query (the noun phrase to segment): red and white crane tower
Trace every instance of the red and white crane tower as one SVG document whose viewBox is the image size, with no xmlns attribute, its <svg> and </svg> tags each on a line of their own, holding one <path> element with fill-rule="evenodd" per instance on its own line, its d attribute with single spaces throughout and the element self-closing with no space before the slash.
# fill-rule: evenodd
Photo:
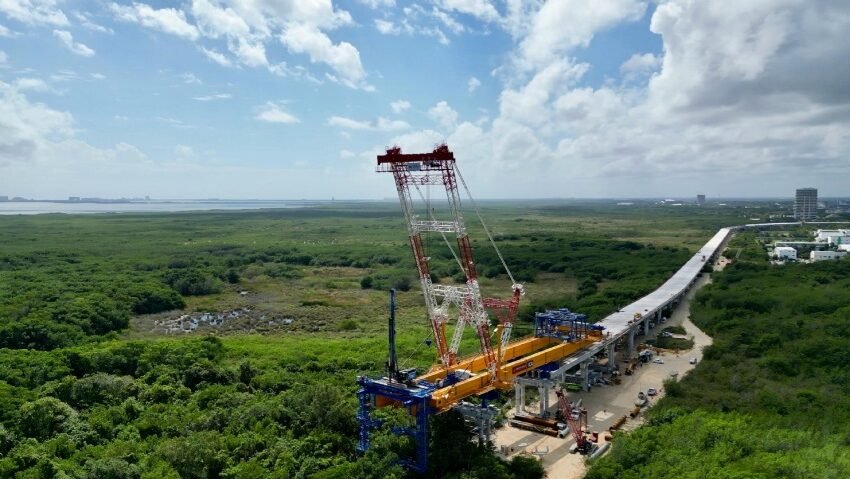
<svg viewBox="0 0 850 479">
<path fill-rule="evenodd" d="M 430 153 L 403 154 L 399 147 L 388 148 L 385 155 L 379 155 L 377 171 L 393 173 L 403 213 L 407 224 L 410 244 L 416 265 L 439 360 L 443 368 L 450 371 L 457 361 L 464 329 L 467 325 L 473 327 L 479 339 L 480 347 L 492 380 L 496 378 L 496 369 L 499 361 L 491 343 L 491 327 L 488 309 L 501 324 L 500 350 L 508 343 L 523 290 L 522 285 L 516 283 L 483 220 L 464 180 L 456 166 L 454 155 L 444 143 Z M 485 298 L 481 295 L 471 244 L 463 218 L 458 180 L 467 194 L 485 231 L 512 283 L 512 294 L 509 299 Z M 422 234 L 439 233 L 465 275 L 467 281 L 462 285 L 433 284 L 431 276 L 430 260 Z M 425 198 L 421 189 L 441 185 L 446 191 L 448 203 L 447 218 L 437 219 L 430 203 L 430 194 Z M 457 318 L 450 342 L 446 339 L 451 306 L 457 309 Z M 418 214 L 411 188 L 416 190 L 425 207 L 424 214 Z M 454 235 L 458 253 L 454 249 L 446 235 Z"/>
</svg>

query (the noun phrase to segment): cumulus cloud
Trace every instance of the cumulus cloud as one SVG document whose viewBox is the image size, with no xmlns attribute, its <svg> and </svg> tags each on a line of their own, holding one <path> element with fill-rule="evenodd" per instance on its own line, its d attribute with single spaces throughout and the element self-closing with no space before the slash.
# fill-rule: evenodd
<svg viewBox="0 0 850 479">
<path fill-rule="evenodd" d="M 468 80 L 467 84 L 468 92 L 471 93 L 475 92 L 481 85 L 481 82 L 476 77 L 472 77 Z"/>
<path fill-rule="evenodd" d="M 500 20 L 500 16 L 493 3 L 487 0 L 439 0 L 439 4 L 443 9 L 470 15 L 487 22 L 494 22 Z"/>
<path fill-rule="evenodd" d="M 367 121 L 355 120 L 350 118 L 338 116 L 333 116 L 328 119 L 327 124 L 345 129 L 363 131 L 393 131 L 409 129 L 410 125 L 406 122 L 399 120 L 391 120 L 381 117 L 374 121 Z"/>
<path fill-rule="evenodd" d="M 428 115 L 443 127 L 449 129 L 454 127 L 457 123 L 458 113 L 452 108 L 449 105 L 446 101 L 441 101 L 428 110 Z"/>
<path fill-rule="evenodd" d="M 72 34 L 70 32 L 63 30 L 54 30 L 53 34 L 74 54 L 86 57 L 92 57 L 96 52 L 84 44 L 78 42 L 74 42 Z"/>
<path fill-rule="evenodd" d="M 331 0 L 317 0 L 308 2 L 297 0 L 281 0 L 272 2 L 264 0 L 191 0 L 186 7 L 157 9 L 143 3 L 133 3 L 130 7 L 112 3 L 109 8 L 120 21 L 132 22 L 198 42 L 198 48 L 210 60 L 223 67 L 242 66 L 267 69 L 272 73 L 283 76 L 290 75 L 311 80 L 316 78 L 301 67 L 289 67 L 286 62 L 273 62 L 268 59 L 268 48 L 275 38 L 294 55 L 306 55 L 311 63 L 322 64 L 331 70 L 326 77 L 348 87 L 370 90 L 375 88 L 366 81 L 366 73 L 361 62 L 359 50 L 349 42 L 331 40 L 326 32 L 354 22 L 347 11 L 335 8 Z M 203 44 L 206 39 L 224 41 L 226 52 Z"/>
<path fill-rule="evenodd" d="M 64 13 L 59 7 L 60 0 L 2 0 L 0 3 L 0 10 L 10 18 L 20 22 L 32 25 L 42 25 L 65 26 L 69 25 L 68 19 Z"/>
<path fill-rule="evenodd" d="M 520 13 L 530 19 L 527 30 L 516 29 L 516 49 L 507 67 L 521 66 L 526 75 L 508 77 L 499 99 L 499 114 L 489 125 L 458 122 L 456 116 L 431 115 L 447 130 L 446 140 L 464 162 L 464 168 L 476 171 L 474 182 L 498 184 L 509 174 L 514 194 L 538 196 L 542 190 L 553 196 L 652 196 L 661 192 L 690 195 L 700 185 L 715 184 L 715 194 L 779 194 L 792 191 L 794 184 L 811 183 L 842 192 L 838 179 L 850 176 L 850 66 L 850 45 L 842 39 L 850 27 L 850 4 L 820 2 L 814 10 L 797 1 L 731 3 L 719 1 L 669 0 L 658 5 L 651 19 L 651 30 L 663 39 L 662 54 L 637 53 L 621 65 L 622 80 L 589 87 L 583 80 L 591 65 L 576 61 L 573 55 L 602 31 L 642 16 L 645 6 L 642 2 L 550 2 Z M 440 135 L 431 129 L 403 135 L 425 151 Z M 628 82 L 631 75 L 653 73 L 646 83 Z M 771 180 L 752 185 L 753 174 Z"/>
<path fill-rule="evenodd" d="M 558 58 L 576 47 L 587 46 L 596 33 L 624 21 L 636 21 L 642 17 L 647 6 L 645 2 L 634 0 L 613 0 L 602 2 L 589 2 L 582 0 L 564 0 L 555 2 L 546 2 L 532 18 L 530 32 L 521 42 L 519 50 L 519 66 L 526 68 L 536 68 Z"/>
<path fill-rule="evenodd" d="M 36 78 L 20 78 L 15 80 L 13 84 L 15 88 L 19 91 L 37 91 L 42 92 L 51 90 L 49 86 L 44 80 Z"/>
<path fill-rule="evenodd" d="M 288 124 L 299 123 L 300 121 L 296 116 L 286 111 L 282 103 L 268 102 L 258 109 L 255 119 L 270 123 L 277 123 Z"/>
<path fill-rule="evenodd" d="M 347 85 L 352 87 L 365 86 L 361 83 L 365 77 L 365 72 L 361 63 L 359 52 L 354 46 L 347 42 L 333 43 L 328 36 L 316 28 L 306 24 L 288 26 L 280 36 L 280 41 L 295 53 L 306 53 L 310 58 L 312 62 L 320 62 L 329 65 L 337 74 L 339 79 Z"/>
<path fill-rule="evenodd" d="M 171 8 L 156 9 L 144 3 L 133 3 L 131 7 L 112 3 L 109 7 L 118 20 L 140 24 L 146 27 L 192 40 L 198 39 L 199 35 L 198 29 L 187 21 L 185 14 L 182 10 Z"/>
<path fill-rule="evenodd" d="M 661 57 L 655 55 L 651 53 L 647 53 L 643 54 L 635 53 L 621 65 L 620 69 L 621 73 L 628 75 L 656 71 L 661 64 Z"/>
<path fill-rule="evenodd" d="M 415 3 L 402 9 L 403 16 L 400 20 L 378 19 L 374 20 L 375 27 L 378 32 L 385 35 L 399 35 L 433 37 L 442 45 L 450 45 L 450 40 L 440 27 L 444 27 L 456 34 L 466 31 L 466 27 L 444 11 L 434 7 L 429 11 Z"/>
<path fill-rule="evenodd" d="M 375 27 L 379 33 L 386 35 L 396 35 L 401 33 L 401 29 L 395 25 L 392 21 L 388 21 L 383 19 L 375 19 L 374 21 Z"/>
<path fill-rule="evenodd" d="M 411 102 L 404 100 L 393 101 L 390 105 L 393 112 L 397 114 L 401 113 L 405 111 L 411 107 Z"/>
</svg>

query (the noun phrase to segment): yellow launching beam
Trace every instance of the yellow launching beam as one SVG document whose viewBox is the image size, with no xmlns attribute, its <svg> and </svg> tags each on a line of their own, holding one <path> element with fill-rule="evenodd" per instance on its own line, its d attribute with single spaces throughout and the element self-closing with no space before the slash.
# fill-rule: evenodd
<svg viewBox="0 0 850 479">
<path fill-rule="evenodd" d="M 549 338 L 527 337 L 508 344 L 501 352 L 501 359 L 500 364 L 506 362 L 539 350 L 558 341 Z M 465 359 L 447 369 L 440 366 L 435 366 L 427 373 L 418 377 L 417 380 L 424 380 L 430 382 L 435 382 L 446 377 L 447 371 L 466 370 L 474 373 L 486 369 L 486 359 L 484 355 L 478 355 Z"/>
<path fill-rule="evenodd" d="M 488 371 L 479 372 L 471 377 L 435 391 L 431 395 L 430 405 L 439 412 L 445 411 L 461 400 L 469 396 L 483 394 L 497 388 L 505 390 L 512 388 L 515 378 L 529 371 L 536 369 L 545 364 L 561 360 L 593 344 L 602 339 L 602 335 L 598 333 L 574 342 L 560 342 L 546 338 L 530 338 L 518 341 L 505 349 L 504 359 L 497 370 L 496 382 L 492 381 Z M 434 377 L 440 379 L 445 376 L 445 370 L 441 370 L 443 376 L 432 376 L 436 371 L 419 378 Z M 468 360 L 470 366 L 477 364 L 478 357 Z M 456 369 L 466 369 L 476 373 L 473 369 L 459 367 Z M 481 368 L 485 367 L 481 358 Z"/>
</svg>

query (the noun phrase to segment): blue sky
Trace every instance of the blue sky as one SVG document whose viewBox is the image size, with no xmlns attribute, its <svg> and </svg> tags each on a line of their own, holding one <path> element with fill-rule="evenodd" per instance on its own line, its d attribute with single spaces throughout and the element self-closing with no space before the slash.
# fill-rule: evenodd
<svg viewBox="0 0 850 479">
<path fill-rule="evenodd" d="M 393 143 L 413 152 L 448 140 L 474 190 L 483 197 L 630 197 L 691 196 L 699 191 L 715 196 L 786 195 L 801 182 L 833 195 L 846 195 L 847 152 L 847 48 L 837 32 L 850 24 L 847 7 L 838 2 L 754 2 L 741 6 L 724 2 L 609 0 L 599 2 L 518 0 L 188 0 L 181 2 L 124 2 L 61 0 L 0 0 L 0 194 L 34 197 L 107 196 L 274 198 L 378 198 L 392 195 L 392 185 L 371 171 L 375 153 Z M 817 29 L 799 15 L 806 8 L 836 29 Z M 814 78 L 814 71 L 832 77 L 826 88 Z M 808 48 L 832 41 L 838 46 Z"/>
</svg>

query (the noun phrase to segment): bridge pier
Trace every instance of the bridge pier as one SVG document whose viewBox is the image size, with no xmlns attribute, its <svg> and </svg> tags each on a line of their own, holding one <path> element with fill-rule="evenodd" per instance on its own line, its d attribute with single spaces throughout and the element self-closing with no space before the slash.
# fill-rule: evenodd
<svg viewBox="0 0 850 479">
<path fill-rule="evenodd" d="M 548 382 L 544 382 L 538 386 L 539 400 L 539 417 L 548 417 L 549 399 L 549 394 L 550 388 Z"/>
<path fill-rule="evenodd" d="M 645 317 L 643 323 L 644 333 L 644 336 L 648 338 L 650 329 L 650 317 Z"/>
<path fill-rule="evenodd" d="M 616 359 L 615 354 L 616 356 L 615 345 L 613 341 L 608 345 L 607 352 L 609 369 L 613 371 L 616 366 Z"/>
<path fill-rule="evenodd" d="M 589 367 L 590 361 L 585 361 L 580 364 L 580 373 L 582 380 L 582 384 L 584 391 L 588 392 L 590 391 L 589 376 Z"/>
<path fill-rule="evenodd" d="M 515 381 L 515 415 L 520 415 L 524 414 L 523 410 L 525 403 L 525 386 L 519 381 Z"/>
<path fill-rule="evenodd" d="M 631 359 L 634 353 L 636 328 L 631 328 L 628 334 L 628 342 L 627 349 L 628 359 Z"/>
</svg>

